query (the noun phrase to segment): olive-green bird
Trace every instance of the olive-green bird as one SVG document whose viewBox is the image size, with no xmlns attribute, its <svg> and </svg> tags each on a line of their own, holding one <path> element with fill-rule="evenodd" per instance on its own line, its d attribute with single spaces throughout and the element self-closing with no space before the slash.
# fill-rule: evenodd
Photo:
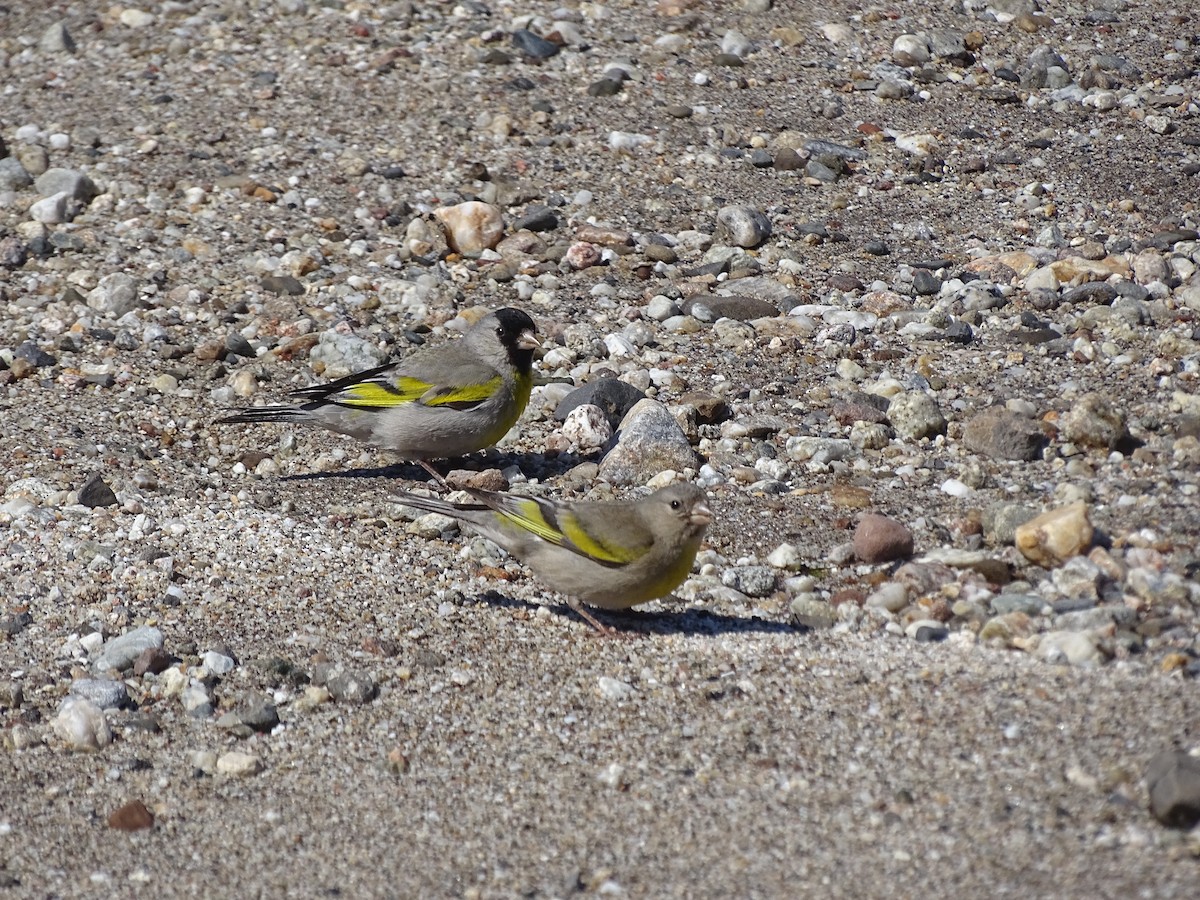
<svg viewBox="0 0 1200 900">
<path fill-rule="evenodd" d="M 401 491 L 394 498 L 407 506 L 452 517 L 491 540 L 529 567 L 542 581 L 568 598 L 569 605 L 602 634 L 612 633 L 580 604 L 613 610 L 626 609 L 668 594 L 685 580 L 691 569 L 706 529 L 714 518 L 704 492 L 698 486 L 684 483 L 670 486 L 638 500 L 610 502 L 564 502 L 468 488 L 474 502 L 458 503 Z"/>
<path fill-rule="evenodd" d="M 427 463 L 430 459 L 460 457 L 496 444 L 517 421 L 528 403 L 533 382 L 533 350 L 538 347 L 535 322 L 524 311 L 504 307 L 488 315 L 466 331 L 461 339 L 422 349 L 402 359 L 328 383 L 299 389 L 292 394 L 307 400 L 301 404 L 245 408 L 219 421 L 225 423 L 295 423 L 320 426 L 396 452 L 401 458 L 419 463 L 440 481 L 442 477 Z"/>
</svg>

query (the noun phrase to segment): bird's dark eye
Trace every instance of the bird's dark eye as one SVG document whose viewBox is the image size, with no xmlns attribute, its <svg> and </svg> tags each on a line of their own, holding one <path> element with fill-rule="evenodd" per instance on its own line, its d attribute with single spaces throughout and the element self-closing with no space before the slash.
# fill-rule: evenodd
<svg viewBox="0 0 1200 900">
<path fill-rule="evenodd" d="M 672 510 L 679 511 L 682 507 L 682 502 L 676 499 L 671 501 L 671 506 Z"/>
</svg>

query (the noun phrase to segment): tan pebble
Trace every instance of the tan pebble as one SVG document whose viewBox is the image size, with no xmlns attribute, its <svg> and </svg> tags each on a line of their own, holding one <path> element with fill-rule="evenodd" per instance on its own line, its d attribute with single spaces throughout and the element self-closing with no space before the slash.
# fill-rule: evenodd
<svg viewBox="0 0 1200 900">
<path fill-rule="evenodd" d="M 453 250 L 468 256 L 476 256 L 486 249 L 495 248 L 503 235 L 503 216 L 497 207 L 478 201 L 469 201 L 464 203 L 438 209 L 434 214 L 445 230 L 448 243 Z"/>
<path fill-rule="evenodd" d="M 254 755 L 238 751 L 231 751 L 219 756 L 216 765 L 216 771 L 220 774 L 235 776 L 244 776 L 256 774 L 263 769 L 261 761 Z"/>
<path fill-rule="evenodd" d="M 1018 527 L 1015 532 L 1015 543 L 1019 551 L 1032 562 L 1050 568 L 1086 551 L 1092 541 L 1093 529 L 1088 517 L 1087 505 L 1083 502 L 1079 502 L 1048 511 Z"/>
</svg>

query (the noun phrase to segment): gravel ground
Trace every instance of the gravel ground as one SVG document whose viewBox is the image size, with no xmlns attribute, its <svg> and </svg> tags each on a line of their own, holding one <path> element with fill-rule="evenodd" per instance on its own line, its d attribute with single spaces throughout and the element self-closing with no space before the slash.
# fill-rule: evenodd
<svg viewBox="0 0 1200 900">
<path fill-rule="evenodd" d="M 12 896 L 186 895 L 305 896 L 850 896 L 1193 897 L 1200 873 L 1200 639 L 1200 212 L 1200 36 L 1194 11 L 1150 2 L 826 5 L 818 15 L 784 2 L 526 3 L 176 2 L 133 8 L 15 2 L 0 10 L 0 415 L 5 463 L 0 489 L 0 882 Z M 323 431 L 214 424 L 231 406 L 279 402 L 289 389 L 348 374 L 454 335 L 488 308 L 528 309 L 545 339 L 527 415 L 498 448 L 442 469 L 545 496 L 601 499 L 688 476 L 708 488 L 717 517 L 693 574 L 673 598 L 607 618 L 624 636 L 604 640 L 496 548 L 387 500 L 427 476 L 417 467 Z M 581 408 L 572 388 L 609 377 L 638 390 Z M 1171 774 L 1146 778 L 1155 756 Z"/>
</svg>

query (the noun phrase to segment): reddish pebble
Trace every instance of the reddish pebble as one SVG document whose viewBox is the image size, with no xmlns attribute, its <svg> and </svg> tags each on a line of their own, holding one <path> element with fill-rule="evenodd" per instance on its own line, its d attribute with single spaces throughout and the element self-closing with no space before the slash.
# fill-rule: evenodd
<svg viewBox="0 0 1200 900">
<path fill-rule="evenodd" d="M 895 520 L 883 515 L 870 513 L 864 515 L 858 523 L 853 540 L 853 548 L 857 559 L 867 563 L 878 563 L 891 561 L 911 555 L 914 547 L 912 534 L 907 527 Z"/>
<path fill-rule="evenodd" d="M 152 827 L 154 823 L 154 814 L 139 800 L 134 800 L 120 807 L 109 816 L 107 823 L 111 829 L 126 831 L 134 831 L 147 829 Z"/>
</svg>

